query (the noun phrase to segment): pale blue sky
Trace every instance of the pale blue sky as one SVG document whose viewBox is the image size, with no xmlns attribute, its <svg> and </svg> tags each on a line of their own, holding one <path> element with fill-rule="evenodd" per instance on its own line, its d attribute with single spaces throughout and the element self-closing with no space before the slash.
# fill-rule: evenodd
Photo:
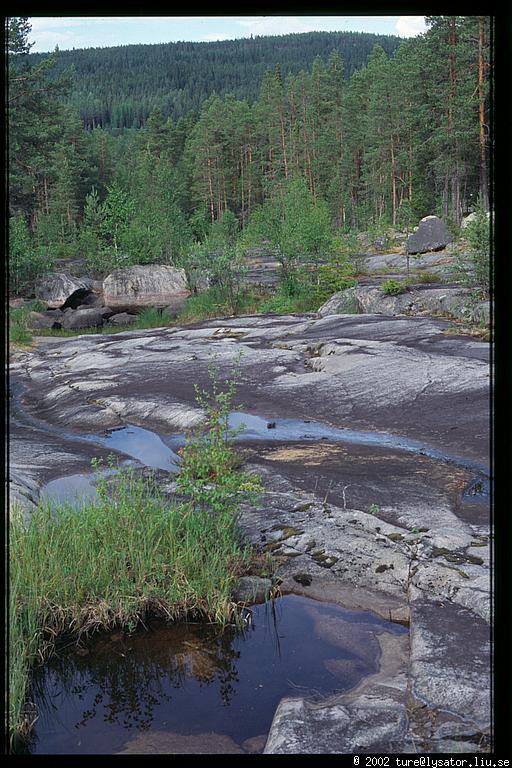
<svg viewBox="0 0 512 768">
<path fill-rule="evenodd" d="M 138 43 L 158 43 L 180 41 L 208 41 L 230 39 L 262 35 L 277 35 L 295 32 L 322 31 L 356 31 L 398 35 L 402 37 L 413 36 L 425 31 L 424 16 L 307 16 L 294 15 L 279 16 L 188 16 L 166 17 L 158 16 L 86 17 L 82 16 L 30 17 L 32 31 L 28 40 L 33 43 L 32 52 L 52 51 L 57 44 L 62 49 L 114 46 Z"/>
</svg>

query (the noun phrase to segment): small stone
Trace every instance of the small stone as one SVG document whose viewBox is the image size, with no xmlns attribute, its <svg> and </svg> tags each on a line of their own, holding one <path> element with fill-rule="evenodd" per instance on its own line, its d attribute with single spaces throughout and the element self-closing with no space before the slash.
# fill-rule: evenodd
<svg viewBox="0 0 512 768">
<path fill-rule="evenodd" d="M 272 587 L 272 583 L 270 579 L 256 576 L 247 576 L 241 578 L 233 593 L 233 598 L 239 602 L 251 603 L 264 602 L 267 598 Z"/>
<path fill-rule="evenodd" d="M 312 577 L 310 574 L 304 573 L 294 574 L 293 578 L 296 582 L 304 586 L 310 586 L 312 582 Z"/>
</svg>

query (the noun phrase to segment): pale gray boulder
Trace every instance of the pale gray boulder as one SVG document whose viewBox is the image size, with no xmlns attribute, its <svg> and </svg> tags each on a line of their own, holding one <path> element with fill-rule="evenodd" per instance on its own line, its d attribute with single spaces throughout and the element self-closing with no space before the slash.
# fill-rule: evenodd
<svg viewBox="0 0 512 768">
<path fill-rule="evenodd" d="M 144 265 L 114 270 L 103 282 L 103 297 L 105 304 L 115 310 L 121 311 L 135 311 L 150 307 L 164 308 L 172 305 L 176 309 L 184 303 L 189 293 L 185 271 L 167 265 Z"/>
<path fill-rule="evenodd" d="M 35 287 L 35 294 L 36 298 L 46 303 L 49 308 L 60 308 L 64 306 L 71 306 L 76 307 L 83 303 L 86 298 L 91 292 L 91 280 L 84 278 L 78 278 L 62 273 L 48 273 L 40 278 Z"/>
</svg>

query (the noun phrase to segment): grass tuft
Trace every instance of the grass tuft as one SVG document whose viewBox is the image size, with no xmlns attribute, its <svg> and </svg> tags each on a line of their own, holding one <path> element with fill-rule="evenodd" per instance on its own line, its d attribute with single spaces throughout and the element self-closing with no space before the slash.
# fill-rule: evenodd
<svg viewBox="0 0 512 768">
<path fill-rule="evenodd" d="M 228 428 L 228 418 L 236 385 L 233 380 L 222 390 L 219 375 L 212 368 L 213 393 L 198 391 L 198 400 L 207 413 L 204 429 L 189 438 L 182 452 L 182 468 L 178 479 L 180 502 L 165 497 L 154 478 L 143 476 L 132 468 L 98 474 L 96 499 L 84 499 L 80 505 L 41 503 L 26 523 L 18 509 L 11 510 L 9 538 L 10 604 L 9 631 L 9 728 L 11 739 L 28 734 L 34 718 L 27 696 L 30 668 L 48 654 L 58 637 L 67 634 L 78 638 L 99 629 L 126 628 L 130 631 L 147 616 L 159 616 L 170 620 L 203 618 L 223 624 L 238 618 L 238 607 L 231 597 L 239 577 L 250 569 L 252 552 L 243 539 L 239 525 L 240 504 L 255 500 L 261 488 L 259 478 L 240 471 L 238 458 L 231 447 L 232 432 Z M 94 461 L 93 467 L 99 469 L 101 462 Z"/>
</svg>

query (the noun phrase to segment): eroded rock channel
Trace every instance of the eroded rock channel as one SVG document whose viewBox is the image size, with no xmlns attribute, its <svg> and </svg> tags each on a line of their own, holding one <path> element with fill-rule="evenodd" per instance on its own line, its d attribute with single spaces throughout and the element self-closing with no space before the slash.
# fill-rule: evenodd
<svg viewBox="0 0 512 768">
<path fill-rule="evenodd" d="M 213 354 L 223 375 L 229 379 L 234 361 L 242 351 L 239 406 L 247 431 L 240 436 L 247 468 L 261 474 L 266 489 L 260 507 L 244 509 L 243 525 L 253 543 L 272 551 L 280 563 L 283 594 L 295 593 L 335 603 L 351 611 L 369 611 L 398 626 L 409 625 L 408 635 L 383 634 L 378 667 L 347 688 L 326 691 L 321 701 L 306 693 L 282 691 L 263 750 L 267 753 L 377 752 L 486 750 L 490 726 L 489 475 L 489 345 L 469 337 L 445 336 L 446 321 L 424 317 L 384 317 L 375 315 L 249 317 L 211 321 L 199 326 L 79 337 L 66 341 L 40 340 L 34 351 L 18 353 L 12 365 L 11 382 L 15 406 L 11 423 L 11 495 L 24 503 L 28 512 L 44 486 L 63 477 L 88 474 L 91 456 L 105 456 L 115 448 L 135 459 L 143 431 L 155 435 L 166 466 L 159 466 L 163 486 L 172 494 L 175 450 L 187 429 L 200 423 L 203 414 L 194 399 L 193 383 L 208 387 L 208 366 Z M 132 452 L 118 442 L 121 436 L 132 441 Z"/>
</svg>

